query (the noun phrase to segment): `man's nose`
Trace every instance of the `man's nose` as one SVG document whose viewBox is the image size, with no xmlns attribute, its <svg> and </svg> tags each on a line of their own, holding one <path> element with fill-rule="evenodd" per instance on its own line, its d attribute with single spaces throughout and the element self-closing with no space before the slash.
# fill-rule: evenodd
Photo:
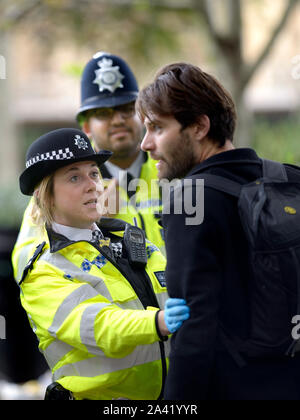
<svg viewBox="0 0 300 420">
<path fill-rule="evenodd" d="M 111 123 L 114 124 L 120 124 L 124 123 L 124 122 L 126 119 L 122 113 L 118 110 L 114 110 L 114 112 L 111 118 Z"/>
<path fill-rule="evenodd" d="M 146 152 L 147 151 L 152 151 L 154 148 L 154 143 L 151 137 L 147 131 L 142 141 L 141 145 L 141 149 Z"/>
</svg>

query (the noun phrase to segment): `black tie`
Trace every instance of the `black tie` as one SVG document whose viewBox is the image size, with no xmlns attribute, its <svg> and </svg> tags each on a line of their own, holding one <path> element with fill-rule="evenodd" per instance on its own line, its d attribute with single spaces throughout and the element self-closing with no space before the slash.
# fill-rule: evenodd
<svg viewBox="0 0 300 420">
<path fill-rule="evenodd" d="M 94 242 L 98 243 L 100 239 L 104 239 L 104 237 L 101 231 L 99 230 L 96 230 L 92 231 L 92 242 Z"/>
<path fill-rule="evenodd" d="M 116 242 L 118 243 L 110 243 L 109 247 L 112 251 L 115 259 L 121 258 L 122 256 L 122 243 L 120 242 Z M 92 232 L 92 242 L 94 242 L 98 244 L 101 239 L 105 240 L 106 239 L 100 230 L 95 230 L 93 231 Z"/>
<path fill-rule="evenodd" d="M 129 186 L 130 182 L 135 178 L 130 174 L 132 173 L 127 172 L 127 181 L 126 188 L 128 197 L 131 198 L 136 192 L 136 190 L 129 190 Z"/>
</svg>

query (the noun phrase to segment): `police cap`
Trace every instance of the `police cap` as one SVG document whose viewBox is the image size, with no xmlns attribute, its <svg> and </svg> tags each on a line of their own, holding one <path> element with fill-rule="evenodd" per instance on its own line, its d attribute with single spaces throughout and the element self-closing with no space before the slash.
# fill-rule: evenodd
<svg viewBox="0 0 300 420">
<path fill-rule="evenodd" d="M 104 150 L 97 153 L 93 149 L 87 136 L 80 130 L 72 128 L 62 128 L 46 133 L 33 142 L 29 148 L 26 155 L 26 168 L 19 178 L 21 192 L 26 195 L 32 195 L 36 186 L 45 176 L 49 175 L 58 169 L 73 163 L 81 161 L 95 161 L 99 166 L 111 157 L 112 152 Z"/>
</svg>

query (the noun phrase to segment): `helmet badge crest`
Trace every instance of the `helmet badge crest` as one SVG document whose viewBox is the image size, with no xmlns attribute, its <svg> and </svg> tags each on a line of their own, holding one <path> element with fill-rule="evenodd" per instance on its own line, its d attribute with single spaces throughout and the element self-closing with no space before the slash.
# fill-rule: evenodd
<svg viewBox="0 0 300 420">
<path fill-rule="evenodd" d="M 125 76 L 119 71 L 119 66 L 113 66 L 113 61 L 110 59 L 104 58 L 96 63 L 101 68 L 96 70 L 95 71 L 96 76 L 93 83 L 98 84 L 100 93 L 106 89 L 113 93 L 118 88 L 123 88 L 122 80 Z"/>
<path fill-rule="evenodd" d="M 80 149 L 84 149 L 82 150 L 88 149 L 88 144 L 80 135 L 76 135 L 74 139 L 75 141 L 75 145 Z"/>
</svg>

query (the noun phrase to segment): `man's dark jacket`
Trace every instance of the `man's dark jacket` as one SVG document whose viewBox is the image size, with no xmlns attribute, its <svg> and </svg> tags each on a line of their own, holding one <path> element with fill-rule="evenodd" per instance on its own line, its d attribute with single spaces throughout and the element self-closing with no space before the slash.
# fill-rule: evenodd
<svg viewBox="0 0 300 420">
<path fill-rule="evenodd" d="M 239 367 L 227 350 L 220 334 L 220 323 L 234 336 L 245 340 L 249 334 L 251 301 L 248 291 L 251 273 L 248 257 L 248 245 L 239 218 L 236 198 L 208 187 L 204 188 L 204 222 L 198 226 L 186 225 L 187 214 L 164 214 L 163 219 L 168 263 L 166 273 L 168 291 L 171 297 L 185 298 L 190 307 L 191 316 L 172 338 L 172 348 L 170 358 L 170 365 L 165 392 L 165 399 L 207 400 L 236 400 L 267 399 L 296 400 L 300 399 L 300 361 L 299 352 L 293 359 L 286 356 L 278 358 L 247 359 L 244 367 Z M 215 155 L 195 167 L 186 177 L 209 173 L 225 177 L 240 183 L 250 183 L 262 175 L 261 162 L 253 149 L 237 149 Z M 286 165 L 289 180 L 300 182 L 300 172 L 295 168 Z"/>
</svg>

